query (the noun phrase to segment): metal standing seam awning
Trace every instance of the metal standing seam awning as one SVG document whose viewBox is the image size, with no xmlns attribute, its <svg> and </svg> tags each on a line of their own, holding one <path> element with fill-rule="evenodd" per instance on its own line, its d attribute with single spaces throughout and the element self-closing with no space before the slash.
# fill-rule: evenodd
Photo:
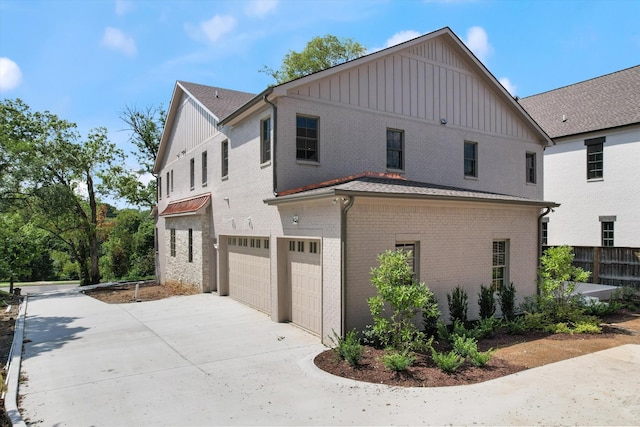
<svg viewBox="0 0 640 427">
<path fill-rule="evenodd" d="M 209 205 L 211 198 L 211 193 L 179 201 L 168 204 L 166 208 L 160 213 L 160 216 L 167 216 L 190 215 L 198 214 L 203 209 Z"/>
</svg>

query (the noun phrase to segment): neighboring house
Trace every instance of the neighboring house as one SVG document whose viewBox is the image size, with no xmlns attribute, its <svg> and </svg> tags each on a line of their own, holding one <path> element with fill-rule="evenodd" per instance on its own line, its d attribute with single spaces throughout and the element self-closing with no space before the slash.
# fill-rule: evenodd
<svg viewBox="0 0 640 427">
<path fill-rule="evenodd" d="M 543 149 L 552 141 L 448 27 L 404 43 L 266 90 L 257 95 L 178 81 L 175 86 L 155 166 L 159 189 L 156 216 L 158 277 L 161 283 L 181 282 L 234 298 L 267 314 L 273 321 L 290 321 L 326 340 L 333 330 L 341 334 L 353 328 L 362 329 L 371 321 L 366 299 L 376 293 L 370 282 L 370 269 L 378 264 L 377 254 L 400 247 L 412 251 L 415 274 L 434 291 L 447 320 L 446 294 L 459 284 L 468 290 L 470 317 L 478 316 L 477 295 L 482 284 L 496 287 L 512 281 L 520 298 L 535 293 L 539 243 L 539 221 L 546 208 L 558 205 L 543 201 Z"/>
<path fill-rule="evenodd" d="M 553 140 L 554 145 L 545 149 L 544 188 L 545 196 L 562 204 L 548 218 L 544 225 L 547 244 L 598 247 L 640 247 L 640 65 L 631 68 L 522 99 L 520 103 L 531 116 Z"/>
</svg>

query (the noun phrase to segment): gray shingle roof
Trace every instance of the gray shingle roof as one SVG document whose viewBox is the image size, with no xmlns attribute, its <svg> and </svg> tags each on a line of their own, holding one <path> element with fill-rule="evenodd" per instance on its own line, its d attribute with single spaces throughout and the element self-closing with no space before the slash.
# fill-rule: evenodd
<svg viewBox="0 0 640 427">
<path fill-rule="evenodd" d="M 640 65 L 603 76 L 525 98 L 519 100 L 520 104 L 551 138 L 555 138 L 622 126 L 631 124 L 640 123 Z"/>
<path fill-rule="evenodd" d="M 256 94 L 249 93 L 226 89 L 181 81 L 178 81 L 178 83 L 221 120 L 226 117 L 240 107 L 256 96 Z"/>
<path fill-rule="evenodd" d="M 277 203 L 302 199 L 327 196 L 335 194 L 390 197 L 450 200 L 503 203 L 524 205 L 547 206 L 559 206 L 555 203 L 502 194 L 479 191 L 399 179 L 370 176 L 362 176 L 342 183 L 300 192 L 267 200 L 268 203 Z"/>
</svg>

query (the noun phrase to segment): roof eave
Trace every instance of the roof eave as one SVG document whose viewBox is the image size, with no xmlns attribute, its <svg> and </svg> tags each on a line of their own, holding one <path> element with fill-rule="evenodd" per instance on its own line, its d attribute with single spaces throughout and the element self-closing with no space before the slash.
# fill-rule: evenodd
<svg viewBox="0 0 640 427">
<path fill-rule="evenodd" d="M 545 142 L 547 147 L 555 144 L 549 136 L 517 101 L 504 87 L 495 76 L 491 72 L 460 39 L 453 31 L 448 32 L 459 48 L 463 50 L 469 57 L 480 71 L 490 80 L 494 83 L 494 85 L 508 101 L 521 115 L 529 124 L 542 138 Z"/>
<path fill-rule="evenodd" d="M 232 125 L 243 119 L 246 115 L 250 114 L 258 108 L 262 107 L 261 102 L 264 102 L 264 97 L 268 95 L 273 92 L 273 87 L 269 87 L 260 93 L 226 117 L 219 121 L 218 126 L 221 126 L 230 124 Z"/>
<path fill-rule="evenodd" d="M 604 133 L 609 132 L 613 130 L 619 130 L 632 127 L 636 127 L 640 126 L 640 122 L 634 122 L 621 125 L 614 126 L 589 130 L 570 134 L 566 134 L 560 135 L 553 137 L 554 143 L 561 142 L 565 140 L 573 140 L 577 138 L 585 137 L 591 134 L 598 133 Z"/>
<path fill-rule="evenodd" d="M 391 198 L 396 199 L 408 199 L 427 200 L 487 203 L 511 205 L 526 206 L 545 208 L 555 208 L 561 205 L 554 202 L 534 200 L 513 200 L 481 198 L 477 197 L 453 196 L 422 194 L 414 194 L 383 192 L 378 192 L 356 191 L 340 189 L 330 189 L 312 194 L 295 194 L 277 198 L 265 199 L 264 202 L 268 205 L 275 206 L 283 204 L 300 202 L 338 196 Z"/>
<path fill-rule="evenodd" d="M 174 89 L 171 98 L 164 126 L 163 128 L 157 153 L 153 168 L 153 173 L 157 175 L 161 169 L 162 159 L 164 159 L 167 144 L 168 134 L 168 129 L 171 129 L 174 120 L 178 102 L 176 102 L 178 91 L 183 94 L 185 90 L 178 82 L 175 82 Z"/>
</svg>

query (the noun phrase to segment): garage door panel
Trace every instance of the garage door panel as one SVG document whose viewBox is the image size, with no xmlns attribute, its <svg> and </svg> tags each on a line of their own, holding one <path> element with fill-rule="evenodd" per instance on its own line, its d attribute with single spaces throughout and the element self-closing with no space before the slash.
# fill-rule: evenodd
<svg viewBox="0 0 640 427">
<path fill-rule="evenodd" d="M 308 330 L 319 334 L 321 331 L 321 304 L 322 300 L 321 295 L 322 288 L 321 281 L 322 274 L 320 256 L 318 253 L 295 252 L 293 251 L 289 253 L 289 277 L 291 289 L 291 321 L 296 324 Z"/>
<path fill-rule="evenodd" d="M 271 304 L 270 281 L 270 259 L 267 252 L 250 248 L 239 247 L 235 247 L 229 250 L 228 258 L 229 268 L 229 295 L 234 298 L 244 303 L 267 313 L 270 313 Z"/>
</svg>

